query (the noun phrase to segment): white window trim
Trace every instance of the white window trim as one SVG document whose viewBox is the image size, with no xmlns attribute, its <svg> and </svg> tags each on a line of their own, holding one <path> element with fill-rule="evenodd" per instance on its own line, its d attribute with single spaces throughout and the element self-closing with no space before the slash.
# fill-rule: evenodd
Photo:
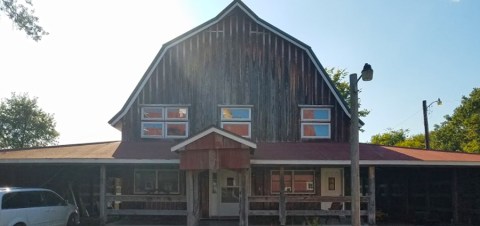
<svg viewBox="0 0 480 226">
<path fill-rule="evenodd" d="M 166 193 L 162 193 L 158 192 L 158 173 L 164 171 L 176 171 L 177 173 L 177 186 L 178 190 L 179 191 L 167 193 L 170 194 L 180 194 L 180 171 L 175 169 L 135 169 L 134 172 L 134 194 L 149 194 L 149 192 L 144 192 L 136 191 L 136 176 L 135 176 L 138 171 L 143 171 L 147 172 L 150 171 L 154 171 L 155 173 L 155 186 L 154 190 L 155 190 L 154 194 L 168 194 Z"/>
<path fill-rule="evenodd" d="M 307 108 L 301 108 L 301 119 L 302 121 L 306 121 L 325 122 L 330 122 L 331 120 L 331 109 L 329 108 L 321 108 L 309 107 Z M 326 119 L 305 119 L 304 116 L 304 110 L 326 110 L 328 113 L 328 118 Z"/>
<path fill-rule="evenodd" d="M 243 137 L 250 138 L 251 136 L 251 122 L 239 121 L 222 121 L 221 124 L 221 128 L 223 129 L 225 124 L 244 124 L 248 125 L 248 136 L 242 136 Z M 240 136 L 242 135 L 238 135 Z"/>
<path fill-rule="evenodd" d="M 189 134 L 189 105 L 141 105 L 141 129 L 140 134 L 141 132 L 141 138 L 166 139 L 173 138 L 187 138 Z M 167 124 L 176 124 L 174 123 L 182 124 L 186 124 L 186 136 L 168 136 L 167 133 L 167 127 L 166 129 Z M 162 124 L 162 136 L 144 135 L 144 128 L 145 130 L 144 123 L 150 123 Z M 186 108 L 186 118 L 168 118 L 166 114 L 168 113 L 168 109 L 176 109 L 179 108 Z M 146 108 L 156 108 L 161 109 L 162 114 L 162 118 L 144 118 L 144 112 Z"/>
<path fill-rule="evenodd" d="M 147 120 L 149 121 L 142 121 L 141 124 L 141 137 L 144 138 L 164 138 L 165 136 L 165 130 L 166 132 L 165 123 L 162 121 L 153 121 Z M 149 135 L 145 135 L 144 132 L 145 127 L 143 126 L 146 124 L 162 124 L 162 134 L 161 136 Z M 187 133 L 188 135 L 188 130 Z"/>
<path fill-rule="evenodd" d="M 221 121 L 251 121 L 251 107 L 230 107 L 224 106 L 220 108 L 220 115 Z M 236 118 L 228 119 L 223 117 L 223 109 L 230 109 L 234 110 L 237 109 L 244 110 L 248 110 L 248 118 L 240 118 L 242 119 Z"/>
<path fill-rule="evenodd" d="M 164 120 L 165 112 L 165 108 L 163 107 L 149 106 L 147 107 L 141 107 L 141 120 L 148 121 L 153 121 Z M 145 111 L 146 108 L 153 109 L 158 108 L 156 109 L 161 109 L 162 115 L 162 117 L 160 118 L 146 118 L 144 117 Z"/>
<path fill-rule="evenodd" d="M 331 123 L 324 123 L 306 122 L 302 122 L 301 125 L 301 137 L 304 138 L 317 138 L 330 139 L 331 137 Z M 305 136 L 304 133 L 304 125 L 326 125 L 328 128 L 328 135 L 324 136 Z"/>
<path fill-rule="evenodd" d="M 292 187 L 286 186 L 285 185 L 285 190 L 287 190 L 286 188 L 290 188 L 292 190 L 284 194 L 316 194 L 315 186 L 316 178 L 315 174 L 315 170 L 286 170 L 283 172 L 288 172 L 286 171 L 292 172 L 291 177 L 292 175 Z M 303 172 L 313 172 L 313 190 L 312 190 L 309 192 L 295 192 L 294 189 L 295 188 L 294 185 L 295 172 Z M 273 185 L 272 180 L 273 176 L 273 172 L 280 172 L 280 170 L 270 170 L 270 187 L 271 185 L 270 192 L 272 194 L 279 194 L 279 192 L 273 192 Z"/>
<path fill-rule="evenodd" d="M 167 138 L 184 138 L 188 137 L 188 132 L 189 128 L 188 121 L 181 121 L 183 122 L 175 121 L 166 121 L 164 124 L 164 137 Z M 180 136 L 168 135 L 168 127 L 167 129 L 168 124 L 185 124 L 186 126 L 185 131 L 186 129 L 186 132 L 184 136 Z"/>
</svg>

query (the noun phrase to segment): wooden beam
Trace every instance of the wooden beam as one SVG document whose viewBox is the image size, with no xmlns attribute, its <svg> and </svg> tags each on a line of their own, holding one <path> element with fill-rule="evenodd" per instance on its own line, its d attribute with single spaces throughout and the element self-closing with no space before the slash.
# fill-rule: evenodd
<svg viewBox="0 0 480 226">
<path fill-rule="evenodd" d="M 284 166 L 280 167 L 280 173 L 279 177 L 280 181 L 280 191 L 279 204 L 279 217 L 280 225 L 284 226 L 285 224 L 286 226 L 286 203 L 285 190 L 284 171 Z"/>
<path fill-rule="evenodd" d="M 149 216 L 147 215 L 154 216 L 186 216 L 187 214 L 186 210 L 163 210 L 143 209 L 108 209 L 107 211 L 107 215 L 136 215 L 143 216 L 141 215 Z"/>
<path fill-rule="evenodd" d="M 375 190 L 375 167 L 373 166 L 369 166 L 369 175 L 369 193 L 368 212 L 368 221 L 370 225 L 375 225 L 376 223 L 376 209 Z"/>
<path fill-rule="evenodd" d="M 249 208 L 247 190 L 247 174 L 248 170 L 244 169 L 240 171 L 240 181 L 239 179 L 240 192 L 239 197 L 240 195 L 239 209 L 240 207 L 239 214 L 240 219 L 239 226 L 248 226 L 248 210 Z"/>
<path fill-rule="evenodd" d="M 296 203 L 294 202 L 301 203 L 308 203 L 329 202 L 344 202 L 348 203 L 352 201 L 350 196 L 320 196 L 300 195 L 296 195 L 294 196 L 286 196 L 286 202 L 291 203 L 289 202 Z M 278 196 L 248 196 L 249 200 L 247 200 L 251 203 L 269 203 L 267 202 L 278 203 L 280 199 L 280 197 Z M 360 200 L 362 203 L 366 203 L 370 201 L 368 196 L 362 196 L 361 195 Z"/>
<path fill-rule="evenodd" d="M 195 184 L 195 175 L 194 177 L 195 172 L 191 170 L 187 170 L 186 173 L 186 190 L 187 212 L 187 226 L 197 226 L 198 224 L 198 220 L 197 216 L 198 212 L 197 207 L 198 209 L 198 195 L 199 194 L 195 195 L 195 190 L 199 191 L 195 188 L 194 182 Z M 198 182 L 198 177 L 197 179 L 197 184 Z"/>
<path fill-rule="evenodd" d="M 186 202 L 186 197 L 182 195 L 106 195 L 106 202 L 120 201 L 123 202 Z"/>
<path fill-rule="evenodd" d="M 99 209 L 100 225 L 105 225 L 107 221 L 106 208 L 106 203 L 105 199 L 106 193 L 106 167 L 105 165 L 101 165 L 100 168 L 100 172 L 99 197 Z"/>
</svg>

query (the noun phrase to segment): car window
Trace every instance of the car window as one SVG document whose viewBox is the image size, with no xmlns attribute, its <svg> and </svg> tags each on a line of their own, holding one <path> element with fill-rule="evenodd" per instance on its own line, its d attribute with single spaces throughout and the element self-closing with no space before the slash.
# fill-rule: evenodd
<svg viewBox="0 0 480 226">
<path fill-rule="evenodd" d="M 27 206 L 27 196 L 26 192 L 11 192 L 3 195 L 2 200 L 2 209 L 9 209 L 26 208 Z"/>
<path fill-rule="evenodd" d="M 30 207 L 39 207 L 44 206 L 43 201 L 42 195 L 40 191 L 28 191 L 30 192 L 25 192 L 27 201 L 27 206 Z"/>
<path fill-rule="evenodd" d="M 65 204 L 64 200 L 56 194 L 52 192 L 48 191 L 43 191 L 42 193 L 42 197 L 45 205 L 48 206 L 60 206 Z"/>
</svg>

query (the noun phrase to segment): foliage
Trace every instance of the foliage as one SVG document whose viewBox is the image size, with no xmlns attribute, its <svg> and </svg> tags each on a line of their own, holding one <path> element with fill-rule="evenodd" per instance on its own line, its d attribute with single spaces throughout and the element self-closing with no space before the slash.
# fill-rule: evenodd
<svg viewBox="0 0 480 226">
<path fill-rule="evenodd" d="M 469 97 L 462 96 L 462 100 L 461 105 L 455 109 L 452 116 L 448 115 L 445 116 L 445 121 L 439 125 L 435 125 L 435 128 L 431 135 L 432 139 L 432 146 L 434 149 L 454 151 L 460 151 L 472 153 L 480 153 L 480 88 L 474 88 Z"/>
<path fill-rule="evenodd" d="M 31 0 L 27 0 L 23 3 L 18 3 L 17 0 L 0 0 L 0 13 L 3 12 L 7 15 L 8 18 L 12 20 L 19 30 L 24 30 L 28 36 L 32 38 L 35 41 L 39 41 L 43 36 L 48 34 L 38 23 L 39 18 L 34 15 L 34 10 L 29 8 L 33 6 L 32 2 Z"/>
<path fill-rule="evenodd" d="M 348 81 L 346 81 L 346 77 L 350 74 L 344 69 L 340 69 L 333 67 L 331 68 L 325 68 L 325 70 L 330 77 L 343 99 L 347 102 L 348 106 L 350 106 L 350 86 Z M 359 117 L 366 117 L 370 112 L 370 111 L 366 109 L 359 109 L 359 113 Z M 359 101 L 359 108 L 360 108 L 360 99 Z M 361 92 L 361 90 L 358 91 Z"/>
<path fill-rule="evenodd" d="M 4 99 L 0 104 L 0 148 L 24 148 L 46 146 L 56 144 L 56 140 L 59 134 L 55 129 L 56 124 L 54 120 L 53 115 L 46 113 L 37 106 L 37 97 L 31 98 L 26 94 L 17 95 L 13 92 L 11 98 Z"/>
<path fill-rule="evenodd" d="M 395 146 L 403 147 L 416 148 L 421 149 L 425 148 L 425 138 L 424 134 L 415 134 L 417 135 L 407 136 L 407 138 L 403 141 L 401 141 L 395 144 Z"/>
<path fill-rule="evenodd" d="M 400 130 L 395 130 L 389 129 L 389 131 L 384 133 L 378 134 L 375 135 L 371 137 L 371 143 L 374 144 L 390 146 L 396 146 L 398 143 L 403 142 L 407 139 L 408 131 L 409 130 L 398 129 Z"/>
</svg>

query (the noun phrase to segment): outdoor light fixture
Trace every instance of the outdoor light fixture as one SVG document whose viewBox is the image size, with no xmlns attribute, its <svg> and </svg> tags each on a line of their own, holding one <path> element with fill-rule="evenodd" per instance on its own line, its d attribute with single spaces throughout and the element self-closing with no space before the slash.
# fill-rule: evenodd
<svg viewBox="0 0 480 226">
<path fill-rule="evenodd" d="M 429 129 L 427 112 L 429 107 L 433 104 L 436 103 L 438 104 L 436 105 L 442 105 L 443 103 L 439 97 L 438 100 L 434 101 L 427 106 L 426 101 L 427 100 L 423 100 L 422 104 L 423 108 L 424 123 L 425 131 L 425 149 L 430 149 L 430 148 Z"/>
<path fill-rule="evenodd" d="M 360 226 L 361 222 L 360 215 L 360 187 L 359 164 L 359 130 L 358 99 L 358 82 L 361 77 L 363 81 L 371 81 L 373 77 L 373 70 L 370 64 L 366 63 L 363 69 L 359 78 L 357 78 L 357 74 L 350 74 L 350 101 L 351 113 L 350 136 L 350 146 L 351 168 L 351 218 L 352 226 Z"/>
</svg>

